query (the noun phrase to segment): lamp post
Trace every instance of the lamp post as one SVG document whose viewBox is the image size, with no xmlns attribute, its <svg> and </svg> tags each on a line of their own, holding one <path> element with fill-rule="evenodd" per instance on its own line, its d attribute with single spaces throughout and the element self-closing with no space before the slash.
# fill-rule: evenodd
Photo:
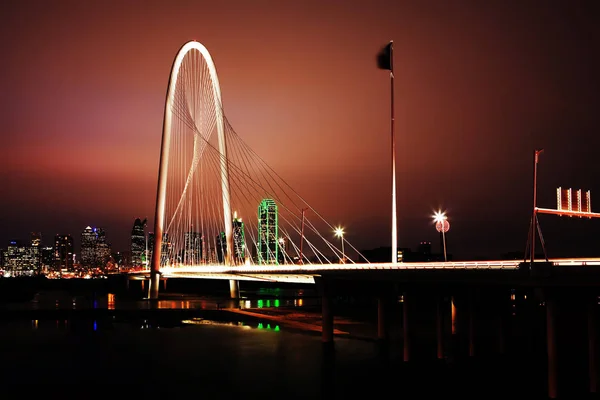
<svg viewBox="0 0 600 400">
<path fill-rule="evenodd" d="M 344 242 L 344 237 L 343 239 L 344 231 L 342 227 L 337 227 L 335 230 L 335 236 L 340 238 L 341 242 L 342 258 L 342 263 L 345 263 Z"/>
<path fill-rule="evenodd" d="M 436 226 L 436 230 L 441 233 L 444 259 L 444 262 L 447 262 L 446 244 L 445 239 L 445 234 L 449 229 L 450 225 L 448 221 L 445 213 L 439 211 L 435 212 L 433 217 Z"/>
<path fill-rule="evenodd" d="M 286 261 L 285 244 L 285 238 L 282 237 L 278 239 L 279 245 L 283 259 L 283 262 L 285 265 Z"/>
</svg>

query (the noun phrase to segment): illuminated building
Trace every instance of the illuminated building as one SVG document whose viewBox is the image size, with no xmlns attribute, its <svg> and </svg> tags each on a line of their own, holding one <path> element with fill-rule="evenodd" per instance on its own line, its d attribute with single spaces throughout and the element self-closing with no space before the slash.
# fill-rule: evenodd
<svg viewBox="0 0 600 400">
<path fill-rule="evenodd" d="M 161 254 L 161 267 L 167 264 L 169 259 L 170 249 L 171 248 L 167 232 L 163 236 Z M 149 267 L 152 260 L 153 250 L 154 248 L 155 236 L 153 232 L 148 233 L 147 248 L 146 253 L 147 251 L 147 262 Z"/>
<path fill-rule="evenodd" d="M 198 265 L 202 258 L 202 234 L 198 232 L 186 232 L 184 235 L 184 253 L 182 259 L 183 264 L 188 265 Z"/>
<path fill-rule="evenodd" d="M 259 205 L 258 210 L 258 242 L 257 246 L 258 258 L 258 265 L 271 264 L 278 265 L 279 261 L 278 254 L 279 249 L 278 236 L 278 211 L 276 203 L 271 199 L 263 199 Z"/>
<path fill-rule="evenodd" d="M 131 236 L 131 258 L 133 266 L 141 266 L 145 264 L 146 248 L 146 239 L 144 230 L 146 226 L 147 219 L 141 220 L 140 218 L 136 218 L 132 229 Z"/>
<path fill-rule="evenodd" d="M 73 263 L 73 241 L 71 235 L 59 235 L 61 234 L 55 236 L 54 251 L 54 266 L 56 269 L 63 270 L 72 271 L 74 266 Z"/>
<path fill-rule="evenodd" d="M 31 254 L 32 264 L 33 270 L 39 272 L 41 268 L 41 253 L 42 237 L 41 233 L 37 232 L 31 232 L 30 239 L 30 246 L 29 250 Z"/>
<path fill-rule="evenodd" d="M 227 254 L 227 245 L 226 236 L 225 232 L 220 232 L 216 237 L 216 247 L 217 259 L 219 263 L 224 263 L 225 259 L 225 255 Z"/>
<path fill-rule="evenodd" d="M 99 267 L 104 266 L 110 257 L 110 247 L 106 242 L 105 233 L 102 228 L 94 228 L 87 226 L 81 234 L 81 263 L 84 268 Z"/>
<path fill-rule="evenodd" d="M 96 246 L 96 257 L 98 261 L 98 266 L 105 266 L 111 256 L 111 246 L 106 241 L 106 237 L 105 232 L 103 228 L 96 228 L 97 239 Z"/>
<path fill-rule="evenodd" d="M 42 248 L 41 249 L 41 264 L 43 269 L 47 271 L 49 269 L 54 265 L 54 252 L 52 247 L 44 247 Z"/>
<path fill-rule="evenodd" d="M 243 264 L 245 260 L 245 239 L 244 224 L 242 221 L 242 219 L 237 217 L 237 211 L 234 214 L 232 229 L 233 228 L 234 263 L 234 265 Z"/>
<path fill-rule="evenodd" d="M 4 254 L 4 268 L 11 276 L 32 275 L 33 273 L 38 271 L 39 263 L 38 251 L 32 246 L 26 246 L 17 240 L 11 240 L 5 253 Z"/>
<path fill-rule="evenodd" d="M 81 262 L 83 267 L 91 267 L 95 266 L 96 262 L 95 256 L 96 242 L 96 234 L 95 230 L 88 225 L 83 231 L 81 235 Z"/>
</svg>

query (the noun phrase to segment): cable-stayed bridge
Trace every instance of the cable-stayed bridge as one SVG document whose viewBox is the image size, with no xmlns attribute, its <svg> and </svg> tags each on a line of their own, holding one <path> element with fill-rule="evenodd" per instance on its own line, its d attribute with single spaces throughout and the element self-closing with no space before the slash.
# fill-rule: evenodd
<svg viewBox="0 0 600 400">
<path fill-rule="evenodd" d="M 399 263 L 370 263 L 345 237 L 342 229 L 332 225 L 242 140 L 226 118 L 216 68 L 208 51 L 202 44 L 192 41 L 183 45 L 173 63 L 166 97 L 154 226 L 154 230 L 150 235 L 149 269 L 136 273 L 139 277 L 150 277 L 150 298 L 157 298 L 159 277 L 230 279 L 232 295 L 238 292 L 238 280 L 314 283 L 314 277 L 334 273 L 363 273 L 379 271 L 438 270 L 518 270 L 524 261 L 506 261 Z M 545 260 L 547 264 L 581 266 L 600 264 L 600 259 Z M 366 260 L 360 264 L 354 260 Z"/>
<path fill-rule="evenodd" d="M 247 268 L 254 266 L 279 267 L 286 265 L 326 265 L 334 263 L 352 263 L 361 256 L 355 247 L 345 239 L 341 230 L 334 236 L 335 228 L 241 139 L 225 116 L 216 68 L 208 51 L 202 44 L 191 40 L 181 48 L 174 61 L 169 82 L 165 108 L 154 230 L 150 236 L 151 297 L 156 297 L 159 274 L 191 267 L 199 269 L 220 266 Z M 352 257 L 347 257 L 347 252 L 352 252 Z"/>
</svg>

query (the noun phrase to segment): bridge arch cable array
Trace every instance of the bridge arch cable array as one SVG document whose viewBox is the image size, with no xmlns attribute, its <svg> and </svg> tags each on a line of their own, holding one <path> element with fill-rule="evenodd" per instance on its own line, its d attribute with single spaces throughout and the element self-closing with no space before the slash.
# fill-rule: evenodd
<svg viewBox="0 0 600 400">
<path fill-rule="evenodd" d="M 169 104 L 172 117 L 168 153 L 166 188 L 161 255 L 161 266 L 193 266 L 226 264 L 229 256 L 231 265 L 327 264 L 341 262 L 354 263 L 360 252 L 343 237 L 344 245 L 334 234 L 335 228 L 259 156 L 236 132 L 225 116 L 215 71 L 211 74 L 211 63 L 200 50 L 191 47 L 180 60 Z M 231 212 L 231 241 L 227 241 L 227 209 Z M 224 144 L 219 142 L 219 129 L 223 131 Z M 228 195 L 224 195 L 224 189 L 228 187 Z"/>
</svg>

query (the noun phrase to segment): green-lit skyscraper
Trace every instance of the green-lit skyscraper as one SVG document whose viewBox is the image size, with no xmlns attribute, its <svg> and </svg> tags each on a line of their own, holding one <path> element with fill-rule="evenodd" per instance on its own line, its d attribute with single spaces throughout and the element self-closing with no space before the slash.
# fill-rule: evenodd
<svg viewBox="0 0 600 400">
<path fill-rule="evenodd" d="M 279 248 L 278 243 L 278 212 L 276 203 L 271 199 L 263 199 L 259 205 L 258 210 L 258 264 L 262 265 L 267 264 L 278 265 L 278 252 Z"/>
</svg>

